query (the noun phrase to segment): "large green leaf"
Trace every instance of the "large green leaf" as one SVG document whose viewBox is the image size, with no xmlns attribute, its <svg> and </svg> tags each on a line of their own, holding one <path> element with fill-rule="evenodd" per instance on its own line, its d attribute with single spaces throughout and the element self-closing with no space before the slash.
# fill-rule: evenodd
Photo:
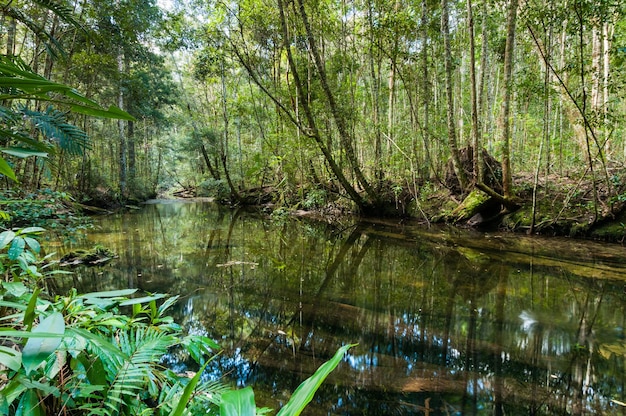
<svg viewBox="0 0 626 416">
<path fill-rule="evenodd" d="M 251 387 L 247 387 L 239 390 L 233 390 L 222 394 L 222 398 L 220 404 L 220 416 L 255 416 L 256 412 L 256 408 L 254 396 L 254 393 Z"/>
<path fill-rule="evenodd" d="M 17 182 L 17 179 L 14 172 L 6 160 L 1 157 L 0 158 L 0 174 L 1 174 L 16 182 Z"/>
<path fill-rule="evenodd" d="M 187 405 L 196 387 L 200 380 L 202 374 L 206 367 L 210 361 L 207 361 L 199 370 L 186 386 L 178 402 L 176 407 L 172 409 L 169 416 L 183 416 L 187 407 Z"/>
<path fill-rule="evenodd" d="M 355 345 L 345 345 L 336 352 L 332 359 L 322 364 L 314 374 L 299 385 L 299 386 L 294 392 L 288 403 L 278 412 L 277 416 L 298 416 L 312 399 L 316 391 L 329 374 L 334 370 L 343 358 L 348 349 Z"/>
<path fill-rule="evenodd" d="M 16 157 L 23 158 L 34 156 L 41 157 L 48 157 L 48 153 L 38 151 L 19 147 L 11 147 L 9 148 L 4 148 L 0 149 L 0 152 L 11 155 Z"/>
<path fill-rule="evenodd" d="M 45 416 L 45 412 L 42 407 L 43 403 L 39 398 L 36 390 L 28 389 L 24 393 L 17 407 L 17 412 L 16 410 L 15 416 Z"/>
<path fill-rule="evenodd" d="M 29 301 L 27 308 L 24 313 L 24 318 L 23 323 L 27 328 L 30 331 L 36 316 L 35 311 L 39 294 L 41 289 L 38 286 L 33 292 Z"/>
<path fill-rule="evenodd" d="M 13 240 L 8 251 L 8 258 L 11 260 L 16 260 L 23 252 L 25 248 L 25 242 L 23 238 L 21 237 L 17 237 L 13 239 Z"/>
<path fill-rule="evenodd" d="M 160 299 L 165 297 L 167 295 L 163 294 L 157 294 L 153 295 L 136 298 L 130 299 L 124 301 L 119 304 L 121 306 L 128 306 L 147 303 L 151 301 Z"/>
<path fill-rule="evenodd" d="M 40 253 L 41 247 L 38 241 L 35 239 L 31 237 L 24 237 L 24 240 L 26 244 L 32 251 L 36 253 Z"/>
<path fill-rule="evenodd" d="M 62 341 L 61 337 L 46 337 L 44 338 L 30 338 L 26 343 L 22 352 L 22 360 L 27 376 L 38 368 L 47 358 L 57 350 Z M 41 321 L 40 324 L 31 331 L 33 333 L 50 333 L 59 335 L 63 335 L 65 331 L 65 324 L 63 315 L 58 312 L 54 312 Z"/>
<path fill-rule="evenodd" d="M 19 236 L 20 235 L 27 234 L 31 234 L 43 232 L 45 231 L 45 229 L 41 227 L 28 227 L 18 231 Z"/>
<path fill-rule="evenodd" d="M 10 230 L 7 230 L 0 233 L 0 250 L 7 246 L 14 238 L 16 234 L 16 233 Z"/>
<path fill-rule="evenodd" d="M 94 292 L 90 292 L 79 296 L 79 298 L 116 298 L 125 297 L 135 293 L 138 289 L 123 289 L 119 290 L 106 291 Z"/>
</svg>

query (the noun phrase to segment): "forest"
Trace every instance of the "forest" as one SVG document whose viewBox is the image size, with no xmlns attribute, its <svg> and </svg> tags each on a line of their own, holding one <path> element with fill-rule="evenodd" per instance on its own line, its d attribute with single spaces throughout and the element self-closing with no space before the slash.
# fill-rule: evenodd
<svg viewBox="0 0 626 416">
<path fill-rule="evenodd" d="M 169 314 L 180 298 L 137 289 L 145 271 L 125 267 L 132 275 L 120 289 L 78 292 L 78 277 L 66 269 L 80 256 L 55 260 L 41 239 L 50 230 L 58 240 L 90 226 L 85 215 L 133 209 L 149 199 L 212 199 L 221 205 L 210 213 L 224 223 L 223 207 L 252 207 L 271 221 L 289 216 L 310 216 L 330 223 L 341 218 L 391 218 L 393 223 L 446 223 L 536 234 L 584 237 L 623 243 L 626 233 L 626 2 L 602 0 L 438 0 L 242 0 L 231 2 L 201 0 L 6 0 L 0 3 L 0 347 L 0 414 L 193 414 L 248 415 L 269 413 L 268 409 L 256 408 L 252 388 L 236 390 L 201 376 L 221 348 L 204 333 L 186 333 Z M 502 333 L 507 286 L 521 283 L 514 276 L 535 276 L 533 267 L 502 265 L 495 280 L 489 268 L 503 244 L 500 240 L 485 252 L 451 243 L 402 275 L 414 295 L 430 285 L 431 276 L 424 275 L 418 288 L 414 274 L 425 264 L 444 264 L 437 256 L 450 255 L 456 262 L 440 279 L 446 286 L 447 318 L 442 320 L 445 363 L 456 292 L 473 297 L 459 303 L 460 314 L 468 306 L 473 329 L 485 309 L 472 306 L 494 288 L 495 332 Z M 259 263 L 267 262 L 276 283 L 292 272 L 301 297 L 304 279 L 282 260 L 263 252 L 257 262 L 231 257 L 239 249 L 229 241 L 235 229 L 251 237 L 237 210 L 223 235 L 217 226 L 186 245 L 195 247 L 207 236 L 204 252 L 223 251 L 212 272 L 233 282 L 251 275 Z M 343 257 L 355 262 L 351 282 L 369 247 L 388 248 L 387 236 L 362 233 L 356 229 L 338 246 L 341 232 L 325 234 L 312 246 L 328 255 L 319 295 L 332 283 Z M 314 392 L 354 345 L 349 341 L 313 357 L 324 363 L 282 403 L 278 415 L 297 415 L 311 400 Z M 578 332 L 573 356 L 582 363 L 594 354 L 591 326 Z M 287 244 L 282 231 L 263 222 L 257 240 L 265 242 L 270 231 L 286 253 L 300 243 Z M 151 268 L 163 274 L 184 263 L 182 248 Z M 295 317 L 277 333 L 296 357 Z M 117 254 L 99 245 L 83 255 L 99 264 L 112 260 Z M 162 362 L 166 355 L 191 364 L 193 371 L 177 374 Z M 623 359 L 623 335 L 617 340 L 599 354 Z M 407 269 L 422 239 L 418 234 L 406 244 Z M 579 292 L 563 283 L 563 294 L 551 294 L 556 304 L 571 294 L 576 306 Z M 370 274 L 379 285 L 384 262 L 378 255 Z M 54 291 L 66 274 L 74 279 L 68 293 Z M 159 251 L 152 240 L 125 252 Z M 125 222 L 117 237 L 140 240 Z M 202 256 L 199 275 L 206 290 L 208 260 Z M 382 298 L 381 291 L 356 284 L 351 287 Z M 490 352 L 497 371 L 507 354 Z M 355 315 L 355 306 L 326 296 Z M 506 324 L 519 330 L 521 311 Z M 516 234 L 521 243 L 533 249 L 534 240 Z M 324 271 L 301 256 L 311 273 Z M 439 305 L 432 306 L 432 320 L 439 322 Z M 584 305 L 601 305 L 605 293 Z M 624 407 L 622 396 L 607 403 Z M 461 264 L 472 273 L 458 277 Z M 208 213 L 191 220 L 203 225 Z M 408 294 L 403 282 L 393 289 Z M 160 207 L 149 212 L 161 220 Z M 585 328 L 587 312 L 577 322 Z M 493 336 L 484 345 L 492 349 Z"/>
<path fill-rule="evenodd" d="M 349 213 L 474 224 L 494 219 L 502 227 L 527 231 L 581 235 L 621 213 L 625 199 L 623 160 L 626 155 L 624 128 L 624 63 L 626 56 L 624 6 L 620 2 L 572 1 L 380 1 L 347 2 L 246 0 L 232 3 L 201 1 L 44 1 L 11 1 L 2 7 L 2 187 L 5 198 L 13 200 L 44 190 L 65 193 L 87 207 L 120 206 L 160 195 L 210 196 L 231 205 L 261 205 L 272 209 L 316 211 L 331 216 Z"/>
</svg>

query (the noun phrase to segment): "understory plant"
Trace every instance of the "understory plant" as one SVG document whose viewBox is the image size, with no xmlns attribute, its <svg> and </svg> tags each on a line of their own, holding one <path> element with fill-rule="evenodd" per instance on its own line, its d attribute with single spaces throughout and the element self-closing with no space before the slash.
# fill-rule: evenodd
<svg viewBox="0 0 626 416">
<path fill-rule="evenodd" d="M 0 234 L 0 362 L 0 415 L 28 415 L 70 414 L 83 415 L 160 415 L 219 414 L 223 416 L 265 414 L 270 409 L 256 409 L 252 389 L 230 390 L 218 381 L 204 381 L 201 375 L 220 347 L 212 340 L 201 335 L 186 335 L 166 312 L 178 299 L 161 294 L 139 295 L 136 289 L 127 289 L 79 294 L 74 290 L 63 296 L 51 296 L 45 288 L 44 282 L 62 271 L 52 269 L 50 256 L 40 259 L 40 246 L 36 237 L 45 230 L 37 226 L 20 230 L 6 230 Z M 312 376 L 300 385 L 290 400 L 279 412 L 280 416 L 300 414 L 324 379 L 339 363 L 350 346 L 344 346 Z M 192 378 L 175 373 L 163 364 L 163 357 L 174 350 L 196 362 L 199 369 Z"/>
</svg>

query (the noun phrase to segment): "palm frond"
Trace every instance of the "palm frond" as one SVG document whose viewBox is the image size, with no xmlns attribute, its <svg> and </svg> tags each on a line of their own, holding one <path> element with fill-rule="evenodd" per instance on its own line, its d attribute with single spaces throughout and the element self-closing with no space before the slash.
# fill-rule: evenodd
<svg viewBox="0 0 626 416">
<path fill-rule="evenodd" d="M 83 153 L 83 150 L 89 148 L 90 144 L 88 135 L 82 130 L 66 121 L 66 117 L 64 113 L 49 106 L 44 112 L 30 110 L 23 106 L 19 106 L 19 112 L 32 123 L 34 127 L 42 133 L 48 139 L 58 144 L 61 149 L 73 155 L 79 155 Z"/>
</svg>

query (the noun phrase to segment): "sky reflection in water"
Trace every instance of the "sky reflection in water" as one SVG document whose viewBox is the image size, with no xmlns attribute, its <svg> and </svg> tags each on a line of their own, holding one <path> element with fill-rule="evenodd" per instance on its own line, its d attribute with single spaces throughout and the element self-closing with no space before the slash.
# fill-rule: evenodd
<svg viewBox="0 0 626 416">
<path fill-rule="evenodd" d="M 224 351 L 207 371 L 206 377 L 225 377 L 240 386 L 254 385 L 258 404 L 278 409 L 296 387 L 343 344 L 358 343 L 322 387 L 305 414 L 561 414 L 623 414 L 626 345 L 624 329 L 624 248 L 588 242 L 495 235 L 378 223 L 364 223 L 342 229 L 295 219 L 278 224 L 258 215 L 224 209 L 209 203 L 169 203 L 147 205 L 135 212 L 100 218 L 82 245 L 101 244 L 117 252 L 121 257 L 106 268 L 80 269 L 68 284 L 84 291 L 137 287 L 146 291 L 182 295 L 172 314 L 190 331 L 205 334 L 218 341 Z M 187 358 L 173 354 L 165 359 L 178 370 L 188 369 Z M 60 247 L 61 253 L 74 247 Z"/>
</svg>

